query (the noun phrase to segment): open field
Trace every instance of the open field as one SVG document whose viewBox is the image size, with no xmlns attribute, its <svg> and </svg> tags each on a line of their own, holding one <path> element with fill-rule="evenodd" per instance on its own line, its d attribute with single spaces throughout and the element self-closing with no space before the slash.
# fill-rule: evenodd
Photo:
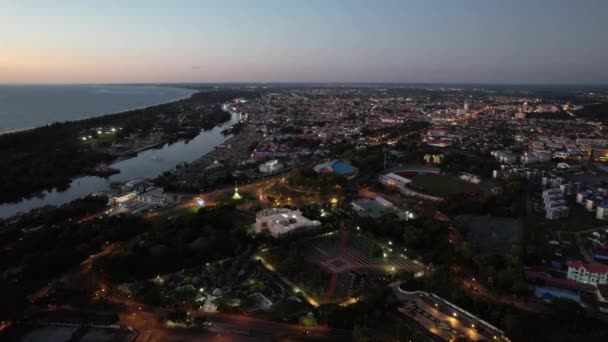
<svg viewBox="0 0 608 342">
<path fill-rule="evenodd" d="M 457 221 L 461 222 L 467 226 L 468 230 L 466 237 L 482 254 L 495 254 L 505 255 L 509 253 L 512 244 L 522 226 L 522 222 L 514 218 L 502 217 L 482 216 L 463 215 L 456 217 Z"/>
<path fill-rule="evenodd" d="M 453 177 L 436 174 L 419 174 L 412 178 L 412 185 L 424 192 L 434 196 L 442 197 L 459 194 L 475 192 L 478 189 L 476 185 Z"/>
</svg>

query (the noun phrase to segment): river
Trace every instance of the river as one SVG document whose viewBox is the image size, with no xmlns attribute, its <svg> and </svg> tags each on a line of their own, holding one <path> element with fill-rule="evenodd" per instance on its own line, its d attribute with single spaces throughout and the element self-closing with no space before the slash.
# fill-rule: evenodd
<svg viewBox="0 0 608 342">
<path fill-rule="evenodd" d="M 224 136 L 221 131 L 240 121 L 240 113 L 231 112 L 231 119 L 223 124 L 207 131 L 201 131 L 198 136 L 189 141 L 180 141 L 164 145 L 158 148 L 147 150 L 140 153 L 135 157 L 117 162 L 109 166 L 120 170 L 121 172 L 108 178 L 103 178 L 92 176 L 85 176 L 74 179 L 66 191 L 47 191 L 42 193 L 37 197 L 26 199 L 16 203 L 8 203 L 0 205 L 0 218 L 10 217 L 20 212 L 24 212 L 47 205 L 62 205 L 75 199 L 84 197 L 90 193 L 108 190 L 111 182 L 123 182 L 138 178 L 154 178 L 166 171 L 172 170 L 176 165 L 182 162 L 190 162 L 213 150 L 217 146 L 223 143 L 230 136 Z"/>
</svg>

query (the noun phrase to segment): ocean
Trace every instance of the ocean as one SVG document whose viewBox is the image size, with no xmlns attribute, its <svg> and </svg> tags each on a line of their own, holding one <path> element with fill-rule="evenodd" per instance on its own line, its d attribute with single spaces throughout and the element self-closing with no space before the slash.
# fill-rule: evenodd
<svg viewBox="0 0 608 342">
<path fill-rule="evenodd" d="M 196 91 L 192 90 L 168 87 L 148 86 L 95 85 L 0 85 L 0 133 L 3 133 L 42 126 L 56 122 L 73 121 L 108 114 L 116 113 L 173 101 L 188 97 Z"/>
</svg>

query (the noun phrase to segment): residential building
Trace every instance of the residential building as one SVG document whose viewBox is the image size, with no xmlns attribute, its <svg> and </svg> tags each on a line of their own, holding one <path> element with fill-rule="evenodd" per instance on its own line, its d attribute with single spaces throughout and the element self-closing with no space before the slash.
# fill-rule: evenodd
<svg viewBox="0 0 608 342">
<path fill-rule="evenodd" d="M 568 260 L 567 263 L 567 279 L 573 280 L 581 283 L 590 284 L 608 284 L 608 266 L 599 263 L 589 264 L 582 261 L 576 260 Z"/>
</svg>

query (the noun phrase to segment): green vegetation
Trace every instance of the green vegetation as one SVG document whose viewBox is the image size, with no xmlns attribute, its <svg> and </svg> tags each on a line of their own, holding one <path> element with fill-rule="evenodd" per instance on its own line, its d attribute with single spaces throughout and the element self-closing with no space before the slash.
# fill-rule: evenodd
<svg viewBox="0 0 608 342">
<path fill-rule="evenodd" d="M 341 175 L 330 173 L 318 175 L 310 166 L 305 168 L 297 169 L 290 173 L 289 177 L 287 179 L 287 184 L 297 186 L 307 189 L 312 189 L 318 191 L 323 191 L 327 189 L 333 189 L 346 185 L 347 179 Z"/>
<path fill-rule="evenodd" d="M 112 280 L 120 282 L 130 280 L 148 278 L 157 274 L 169 273 L 179 270 L 199 265 L 205 260 L 212 261 L 241 254 L 250 244 L 250 238 L 247 234 L 246 227 L 250 222 L 248 217 L 238 214 L 233 206 L 226 206 L 213 208 L 203 208 L 193 215 L 182 216 L 174 219 L 154 222 L 147 230 L 134 241 L 106 257 L 102 258 L 96 263 L 96 267 L 104 270 Z"/>
<path fill-rule="evenodd" d="M 126 216 L 124 217 L 111 217 L 84 222 L 80 224 L 68 221 L 58 225 L 54 228 L 48 228 L 22 235 L 18 240 L 7 243 L 6 253 L 0 260 L 0 268 L 5 269 L 11 267 L 21 267 L 20 280 L 29 287 L 33 287 L 70 269 L 101 249 L 115 241 L 123 241 L 142 232 L 147 229 L 147 223 L 140 218 Z"/>
<path fill-rule="evenodd" d="M 396 309 L 399 304 L 389 288 L 385 286 L 375 286 L 367 289 L 368 295 L 362 300 L 354 304 L 344 307 L 334 304 L 325 304 L 318 307 L 315 311 L 315 315 L 319 323 L 328 325 L 331 327 L 352 330 L 354 341 L 406 341 L 410 340 L 421 341 L 427 340 L 425 336 L 421 331 L 419 327 L 396 314 Z"/>
<path fill-rule="evenodd" d="M 591 120 L 606 121 L 606 113 L 608 113 L 608 102 L 602 102 L 594 104 L 585 105 L 583 109 L 575 112 L 576 117 L 579 117 Z"/>
</svg>

